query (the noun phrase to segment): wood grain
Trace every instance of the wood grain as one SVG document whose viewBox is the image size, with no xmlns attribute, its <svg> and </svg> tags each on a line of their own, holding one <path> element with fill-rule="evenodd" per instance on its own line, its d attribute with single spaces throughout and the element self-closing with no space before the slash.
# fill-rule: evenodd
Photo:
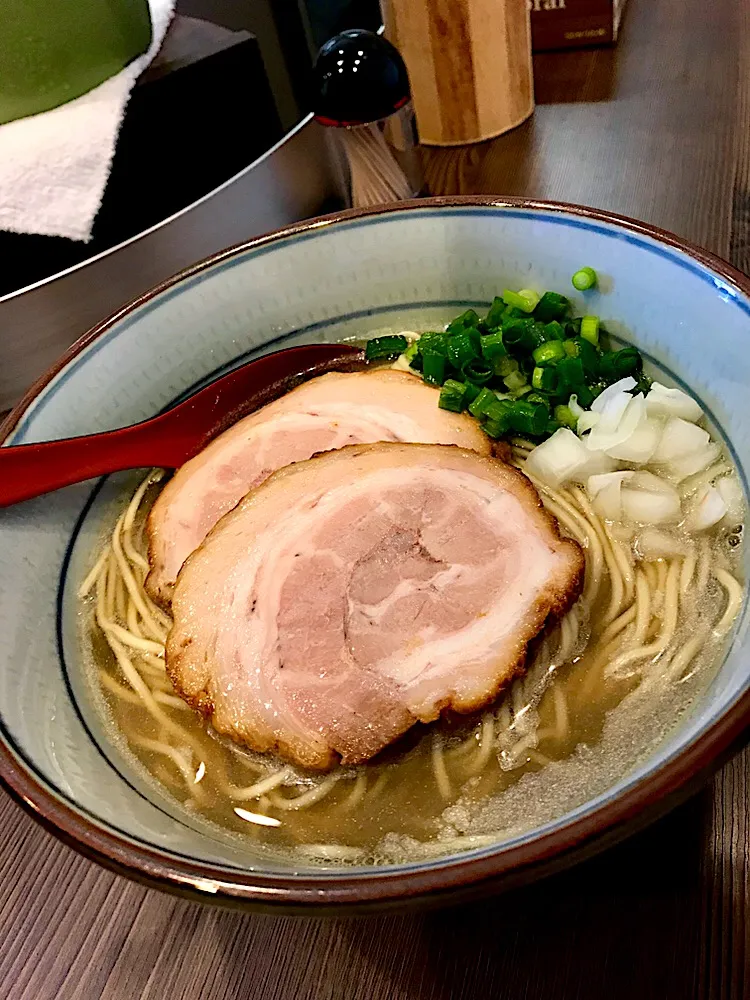
<svg viewBox="0 0 750 1000">
<path fill-rule="evenodd" d="M 95 867 L 49 837 L 5 797 L 0 798 L 0 996 L 9 1000 L 451 1000 L 740 1000 L 750 996 L 749 851 L 748 789 L 750 758 L 746 752 L 727 765 L 705 792 L 653 828 L 599 858 L 520 893 L 456 910 L 344 921 L 259 917 L 204 908 L 143 889 Z M 709 12 L 703 0 L 630 0 L 618 49 L 543 55 L 535 60 L 539 106 L 532 121 L 499 140 L 460 150 L 425 151 L 434 190 L 519 194 L 584 202 L 646 219 L 705 245 L 747 270 L 750 265 L 750 67 L 747 56 L 750 10 L 747 0 L 713 0 Z"/>
<path fill-rule="evenodd" d="M 387 36 L 403 55 L 409 74 L 421 141 L 441 147 L 485 139 L 506 132 L 528 117 L 533 108 L 529 13 L 526 0 L 382 0 Z"/>
</svg>

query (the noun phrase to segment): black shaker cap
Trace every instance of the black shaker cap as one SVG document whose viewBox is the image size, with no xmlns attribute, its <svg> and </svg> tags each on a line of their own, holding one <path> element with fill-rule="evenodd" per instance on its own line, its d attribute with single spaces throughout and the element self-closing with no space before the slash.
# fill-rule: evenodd
<svg viewBox="0 0 750 1000">
<path fill-rule="evenodd" d="M 410 95 L 407 71 L 402 58 L 396 48 L 383 37 L 363 29 L 351 29 L 337 35 L 324 44 L 318 54 L 313 72 L 314 86 L 314 115 L 323 124 L 340 126 L 364 124 L 385 118 L 408 102 Z"/>
</svg>

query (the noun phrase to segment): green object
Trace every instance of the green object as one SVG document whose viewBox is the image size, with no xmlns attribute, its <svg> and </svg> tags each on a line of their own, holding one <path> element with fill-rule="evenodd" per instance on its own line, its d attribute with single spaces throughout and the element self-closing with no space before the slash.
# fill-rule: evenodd
<svg viewBox="0 0 750 1000">
<path fill-rule="evenodd" d="M 416 340 L 411 342 L 403 353 L 405 358 L 410 364 L 418 354 L 418 343 Z"/>
<path fill-rule="evenodd" d="M 462 373 L 465 380 L 470 383 L 480 386 L 486 385 L 492 378 L 494 374 L 494 369 L 486 360 L 478 358 L 473 358 L 466 362 L 462 368 Z"/>
<path fill-rule="evenodd" d="M 507 305 L 516 308 L 527 314 L 532 312 L 535 308 L 540 298 L 532 290 L 524 290 L 517 292 L 507 289 L 503 291 L 502 299 Z"/>
<path fill-rule="evenodd" d="M 443 354 L 430 352 L 426 353 L 422 352 L 423 368 L 423 378 L 426 383 L 437 386 L 441 386 L 445 379 L 446 358 Z"/>
<path fill-rule="evenodd" d="M 503 300 L 500 296 L 496 296 L 494 299 L 485 319 L 485 325 L 489 330 L 494 330 L 500 327 L 504 314 L 506 310 L 506 306 Z"/>
<path fill-rule="evenodd" d="M 527 394 L 525 398 L 527 402 L 543 405 L 549 414 L 550 408 L 550 402 L 549 397 L 540 392 L 532 391 Z"/>
<path fill-rule="evenodd" d="M 466 388 L 465 384 L 453 379 L 446 379 L 439 394 L 438 406 L 443 409 L 455 412 L 460 412 L 464 409 L 465 392 Z"/>
<path fill-rule="evenodd" d="M 558 384 L 558 375 L 556 369 L 549 367 L 535 367 L 532 374 L 531 384 L 534 389 L 546 392 L 555 392 Z"/>
<path fill-rule="evenodd" d="M 507 351 L 503 340 L 503 336 L 501 332 L 495 332 L 481 337 L 480 344 L 482 356 L 492 368 L 495 372 L 498 366 L 507 355 Z"/>
<path fill-rule="evenodd" d="M 643 364 L 641 354 L 635 347 L 627 347 L 617 351 L 613 351 L 603 354 L 599 363 L 599 374 L 606 381 L 614 382 L 620 379 L 640 372 Z"/>
<path fill-rule="evenodd" d="M 365 359 L 369 361 L 381 359 L 391 359 L 399 357 L 409 346 L 407 339 L 401 335 L 395 335 L 391 336 L 385 336 L 368 340 L 365 349 Z"/>
<path fill-rule="evenodd" d="M 589 408 L 598 394 L 593 391 L 586 384 L 581 384 L 574 387 L 579 405 L 584 408 Z"/>
<path fill-rule="evenodd" d="M 519 370 L 519 363 L 517 359 L 506 356 L 496 360 L 495 369 L 497 375 L 503 378 L 513 372 Z"/>
<path fill-rule="evenodd" d="M 418 347 L 419 353 L 423 355 L 426 353 L 441 354 L 447 358 L 447 337 L 445 333 L 428 331 L 419 336 Z"/>
<path fill-rule="evenodd" d="M 152 34 L 148 0 L 0 0 L 0 124 L 40 113 L 64 104 L 86 93 L 116 74 L 148 49 Z"/>
<path fill-rule="evenodd" d="M 509 414 L 511 428 L 520 434 L 529 434 L 533 436 L 539 436 L 544 434 L 549 417 L 548 409 L 543 405 L 525 400 L 518 400 L 512 405 Z"/>
<path fill-rule="evenodd" d="M 552 436 L 562 425 L 555 419 L 548 419 L 544 434 L 545 433 L 548 436 Z"/>
<path fill-rule="evenodd" d="M 555 369 L 559 382 L 558 388 L 560 393 L 573 391 L 577 391 L 577 387 L 585 384 L 585 374 L 584 367 L 580 358 L 574 357 L 569 357 L 561 360 L 558 364 Z"/>
<path fill-rule="evenodd" d="M 554 412 L 554 418 L 560 426 L 565 426 L 576 431 L 578 421 L 574 414 L 568 405 L 561 404 L 555 407 Z"/>
<path fill-rule="evenodd" d="M 599 317 L 588 315 L 583 317 L 581 321 L 580 336 L 594 346 L 598 346 L 599 340 Z"/>
<path fill-rule="evenodd" d="M 483 428 L 488 435 L 493 438 L 497 438 L 508 431 L 511 427 L 511 420 L 510 416 L 513 404 L 508 401 L 503 401 L 497 400 L 489 406 L 485 414 L 485 419 L 483 424 Z"/>
<path fill-rule="evenodd" d="M 579 291 L 585 291 L 594 287 L 597 283 L 597 275 L 593 268 L 587 266 L 574 273 L 571 280 L 574 287 Z"/>
<path fill-rule="evenodd" d="M 543 343 L 533 351 L 532 356 L 536 365 L 541 367 L 558 362 L 565 357 L 566 352 L 562 342 L 558 340 L 553 340 Z"/>
<path fill-rule="evenodd" d="M 471 382 L 466 382 L 465 385 L 464 403 L 468 407 L 472 404 L 479 395 L 483 388 Z"/>
<path fill-rule="evenodd" d="M 542 296 L 534 310 L 534 318 L 543 323 L 548 323 L 552 321 L 561 320 L 566 316 L 570 309 L 570 302 L 566 297 L 554 292 L 546 291 Z"/>
<path fill-rule="evenodd" d="M 527 318 L 525 319 L 511 319 L 503 322 L 502 336 L 505 347 L 509 351 L 530 353 L 537 345 L 533 319 Z"/>
<path fill-rule="evenodd" d="M 505 385 L 509 391 L 513 391 L 519 389 L 527 384 L 527 377 L 519 370 L 511 373 L 503 379 Z"/>
<path fill-rule="evenodd" d="M 469 361 L 477 357 L 479 353 L 474 344 L 473 339 L 468 332 L 464 330 L 449 337 L 447 344 L 448 357 L 451 363 L 456 370 L 461 371 L 464 365 Z"/>
<path fill-rule="evenodd" d="M 599 369 L 600 359 L 600 355 L 596 347 L 587 340 L 580 336 L 565 341 L 564 347 L 567 354 L 572 357 L 579 358 L 582 364 L 588 380 L 592 380 L 597 377 Z"/>
<path fill-rule="evenodd" d="M 476 328 L 480 320 L 476 311 L 472 309 L 468 309 L 449 324 L 446 331 L 449 337 L 471 328 Z"/>
<path fill-rule="evenodd" d="M 561 341 L 565 341 L 565 329 L 558 321 L 554 320 L 544 325 L 545 337 L 546 340 L 551 340 L 555 339 Z"/>
<path fill-rule="evenodd" d="M 494 392 L 486 388 L 482 388 L 476 398 L 470 403 L 468 408 L 471 415 L 479 419 L 483 418 L 489 406 L 498 401 Z"/>
</svg>

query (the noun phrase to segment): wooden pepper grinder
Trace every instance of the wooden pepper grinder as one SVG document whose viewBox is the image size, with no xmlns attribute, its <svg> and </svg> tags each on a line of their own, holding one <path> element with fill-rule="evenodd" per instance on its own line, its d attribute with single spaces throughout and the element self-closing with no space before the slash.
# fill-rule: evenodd
<svg viewBox="0 0 750 1000">
<path fill-rule="evenodd" d="M 402 54 L 408 70 L 420 141 L 426 145 L 451 146 L 489 139 L 513 128 L 530 116 L 534 109 L 529 12 L 527 0 L 381 0 L 387 36 Z"/>
</svg>

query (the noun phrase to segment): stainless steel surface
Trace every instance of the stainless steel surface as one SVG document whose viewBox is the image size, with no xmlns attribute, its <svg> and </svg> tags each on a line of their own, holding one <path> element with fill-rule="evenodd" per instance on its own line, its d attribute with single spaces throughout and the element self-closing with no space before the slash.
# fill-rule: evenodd
<svg viewBox="0 0 750 1000">
<path fill-rule="evenodd" d="M 33 381 L 57 359 L 64 350 L 96 322 L 148 288 L 203 257 L 245 239 L 319 213 L 328 200 L 341 197 L 341 188 L 333 161 L 328 155 L 324 129 L 308 118 L 273 149 L 210 194 L 154 228 L 89 261 L 44 281 L 0 299 L 0 413 L 14 404 Z"/>
</svg>

